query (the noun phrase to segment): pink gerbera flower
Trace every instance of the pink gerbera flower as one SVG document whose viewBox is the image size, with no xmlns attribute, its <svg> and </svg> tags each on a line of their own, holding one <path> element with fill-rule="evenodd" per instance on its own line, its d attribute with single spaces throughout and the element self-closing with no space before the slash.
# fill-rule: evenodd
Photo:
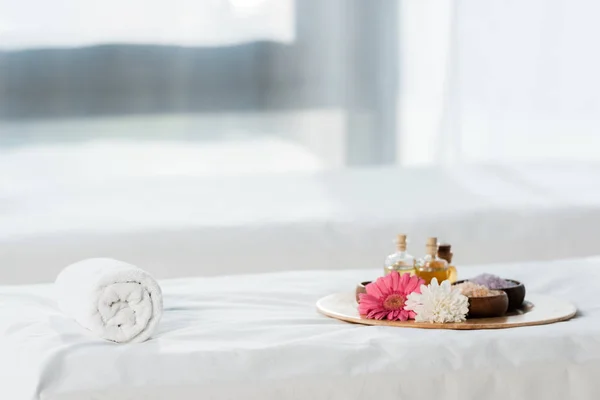
<svg viewBox="0 0 600 400">
<path fill-rule="evenodd" d="M 405 303 L 408 295 L 414 292 L 419 293 L 421 284 L 424 284 L 424 280 L 406 273 L 401 275 L 396 271 L 392 271 L 391 273 L 383 277 L 378 278 L 376 281 L 366 285 L 366 293 L 360 293 L 359 313 L 367 318 L 380 320 L 384 319 L 405 321 L 409 319 L 414 319 L 415 315 L 414 311 L 405 310 Z"/>
</svg>

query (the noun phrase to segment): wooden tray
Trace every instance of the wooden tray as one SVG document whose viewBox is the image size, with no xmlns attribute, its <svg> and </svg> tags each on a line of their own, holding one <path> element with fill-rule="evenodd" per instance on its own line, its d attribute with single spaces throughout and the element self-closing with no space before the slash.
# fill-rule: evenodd
<svg viewBox="0 0 600 400">
<path fill-rule="evenodd" d="M 378 320 L 361 318 L 358 312 L 354 292 L 346 292 L 333 294 L 320 299 L 317 303 L 317 308 L 319 312 L 329 317 L 348 322 L 369 325 L 378 325 L 414 328 L 468 330 L 487 329 L 497 329 L 549 324 L 567 320 L 575 316 L 577 309 L 571 303 L 548 296 L 538 295 L 528 295 L 527 300 L 522 308 L 503 317 L 491 318 L 473 318 L 461 323 L 445 323 L 445 324 L 409 321 L 396 321 Z"/>
</svg>

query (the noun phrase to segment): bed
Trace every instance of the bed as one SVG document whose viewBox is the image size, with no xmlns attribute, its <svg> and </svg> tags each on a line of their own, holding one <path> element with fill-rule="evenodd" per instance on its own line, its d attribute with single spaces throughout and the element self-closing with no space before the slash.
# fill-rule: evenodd
<svg viewBox="0 0 600 400">
<path fill-rule="evenodd" d="M 120 399 L 330 399 L 480 399 L 597 399 L 600 395 L 600 303 L 596 284 L 600 278 L 600 257 L 557 261 L 476 266 L 460 269 L 461 276 L 466 277 L 486 271 L 526 282 L 529 292 L 558 296 L 575 304 L 580 313 L 572 320 L 551 325 L 502 330 L 448 331 L 359 326 L 330 319 L 316 312 L 316 299 L 333 292 L 352 290 L 357 281 L 377 277 L 380 269 L 278 272 L 261 274 L 162 280 L 165 309 L 162 323 L 152 339 L 141 344 L 120 345 L 96 339 L 56 310 L 52 284 L 0 286 L 0 398 L 13 400 Z"/>
</svg>

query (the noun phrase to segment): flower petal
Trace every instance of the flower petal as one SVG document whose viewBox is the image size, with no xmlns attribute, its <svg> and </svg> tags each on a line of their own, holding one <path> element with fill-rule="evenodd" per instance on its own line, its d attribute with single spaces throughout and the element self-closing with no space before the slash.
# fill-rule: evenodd
<svg viewBox="0 0 600 400">
<path fill-rule="evenodd" d="M 361 301 L 359 305 L 359 311 L 362 310 L 371 310 L 375 309 L 379 310 L 383 308 L 379 302 L 369 301 Z"/>
<path fill-rule="evenodd" d="M 401 276 L 400 284 L 402 287 L 406 287 L 411 277 L 409 273 L 406 273 Z"/>
<path fill-rule="evenodd" d="M 360 305 L 364 303 L 366 304 L 370 303 L 377 304 L 381 303 L 379 298 L 369 294 L 364 293 L 360 293 L 359 296 L 360 303 L 358 304 Z"/>
<path fill-rule="evenodd" d="M 387 311 L 379 311 L 374 313 L 374 319 L 380 320 L 384 319 L 387 315 L 388 314 Z"/>
<path fill-rule="evenodd" d="M 368 314 L 370 310 L 377 309 L 382 309 L 381 303 L 378 298 L 368 294 L 362 294 L 362 293 L 358 295 L 360 300 L 358 308 L 360 315 L 364 315 Z"/>
<path fill-rule="evenodd" d="M 390 282 L 391 278 L 388 274 L 386 277 L 381 277 L 376 280 L 375 283 L 379 289 L 381 293 L 381 295 L 385 297 L 389 295 L 390 291 L 390 285 L 389 280 Z"/>
<path fill-rule="evenodd" d="M 403 310 L 399 310 L 399 312 L 397 316 L 397 320 L 404 321 L 408 320 L 407 319 L 407 312 Z"/>
<path fill-rule="evenodd" d="M 408 281 L 405 287 L 405 294 L 409 294 L 416 291 L 420 293 L 420 286 L 425 283 L 425 281 L 417 276 L 412 276 Z"/>
<path fill-rule="evenodd" d="M 377 297 L 381 297 L 384 295 L 381 291 L 379 285 L 377 285 L 377 282 L 380 278 L 376 281 L 366 285 L 365 287 L 367 295 L 368 294 Z"/>
<path fill-rule="evenodd" d="M 446 292 L 450 291 L 451 287 L 449 280 L 445 280 L 441 282 L 440 287 L 444 289 Z"/>
</svg>

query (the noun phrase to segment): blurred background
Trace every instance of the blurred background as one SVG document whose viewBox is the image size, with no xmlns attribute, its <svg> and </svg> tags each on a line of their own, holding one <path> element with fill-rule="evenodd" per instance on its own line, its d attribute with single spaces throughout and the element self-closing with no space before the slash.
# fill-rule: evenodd
<svg viewBox="0 0 600 400">
<path fill-rule="evenodd" d="M 300 269 L 380 268 L 398 232 L 410 235 L 409 253 L 423 256 L 425 238 L 432 235 L 453 245 L 456 265 L 583 257 L 599 254 L 597 239 L 600 216 L 600 54 L 596 49 L 600 4 L 591 0 L 537 0 L 496 2 L 476 0 L 382 0 L 375 2 L 355 0 L 129 0 L 0 1 L 0 283 L 51 282 L 62 267 L 81 258 L 107 256 L 134 263 L 160 277 L 246 273 Z"/>
</svg>

